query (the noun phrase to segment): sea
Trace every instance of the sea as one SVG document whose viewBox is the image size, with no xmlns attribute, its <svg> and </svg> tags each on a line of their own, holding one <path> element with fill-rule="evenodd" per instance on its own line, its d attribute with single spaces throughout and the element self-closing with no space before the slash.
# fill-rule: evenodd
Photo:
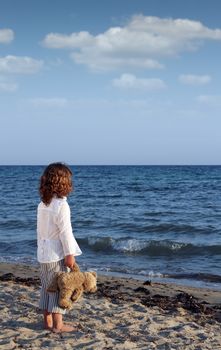
<svg viewBox="0 0 221 350">
<path fill-rule="evenodd" d="M 199 287 L 206 287 L 221 290 L 221 166 L 77 166 L 70 166 L 74 174 L 74 190 L 68 198 L 74 235 L 84 253 L 76 259 L 82 270 L 95 270 L 98 274 L 118 276 L 163 282 L 171 282 Z M 36 212 L 39 201 L 38 182 L 45 166 L 0 166 L 0 261 L 4 262 L 37 265 L 36 252 L 37 247 L 36 234 Z"/>
</svg>

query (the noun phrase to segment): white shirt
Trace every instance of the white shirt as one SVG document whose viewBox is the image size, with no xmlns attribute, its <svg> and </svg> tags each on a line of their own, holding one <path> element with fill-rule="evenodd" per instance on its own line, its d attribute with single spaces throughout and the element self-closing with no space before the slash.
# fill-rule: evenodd
<svg viewBox="0 0 221 350">
<path fill-rule="evenodd" d="M 78 245 L 73 235 L 70 216 L 70 208 L 67 202 L 66 197 L 60 198 L 54 197 L 49 205 L 47 206 L 42 202 L 38 205 L 37 216 L 37 258 L 40 263 L 46 263 L 55 262 L 61 260 L 68 255 L 72 255 L 76 256 L 82 254 L 81 250 Z"/>
</svg>

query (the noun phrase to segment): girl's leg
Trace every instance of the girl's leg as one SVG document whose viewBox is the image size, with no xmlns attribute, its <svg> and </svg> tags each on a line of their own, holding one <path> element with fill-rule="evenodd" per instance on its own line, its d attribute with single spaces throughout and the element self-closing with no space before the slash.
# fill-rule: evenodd
<svg viewBox="0 0 221 350">
<path fill-rule="evenodd" d="M 44 328 L 47 329 L 52 330 L 53 328 L 53 322 L 52 313 L 51 313 L 46 310 L 45 309 L 43 313 L 44 317 Z"/>
<path fill-rule="evenodd" d="M 63 321 L 62 314 L 58 313 L 52 313 L 53 325 L 53 331 L 57 333 L 58 332 L 69 332 L 76 331 L 76 327 L 71 326 L 67 324 L 64 324 Z"/>
<path fill-rule="evenodd" d="M 57 332 L 68 332 L 76 330 L 76 328 L 63 324 L 62 316 L 65 312 L 64 309 L 60 308 L 58 304 L 59 296 L 59 292 L 53 293 L 47 293 L 47 287 L 56 272 L 63 271 L 67 271 L 67 269 L 64 265 L 64 260 L 58 262 L 54 263 L 47 263 L 41 264 L 41 270 L 40 268 L 41 276 L 41 282 L 42 284 L 40 301 L 39 306 L 44 312 L 44 323 L 46 328 L 50 328 Z"/>
</svg>

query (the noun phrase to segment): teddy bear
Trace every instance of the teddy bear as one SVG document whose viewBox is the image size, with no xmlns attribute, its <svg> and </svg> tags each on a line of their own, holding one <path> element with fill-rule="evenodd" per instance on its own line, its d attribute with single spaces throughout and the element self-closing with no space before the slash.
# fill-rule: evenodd
<svg viewBox="0 0 221 350">
<path fill-rule="evenodd" d="M 81 272 L 78 265 L 76 263 L 71 272 L 57 272 L 51 282 L 47 288 L 47 292 L 55 292 L 59 290 L 59 299 L 58 303 L 60 307 L 67 309 L 71 309 L 74 302 L 78 301 L 82 295 L 84 291 L 87 292 L 93 293 L 97 291 L 97 276 L 96 272 Z"/>
</svg>

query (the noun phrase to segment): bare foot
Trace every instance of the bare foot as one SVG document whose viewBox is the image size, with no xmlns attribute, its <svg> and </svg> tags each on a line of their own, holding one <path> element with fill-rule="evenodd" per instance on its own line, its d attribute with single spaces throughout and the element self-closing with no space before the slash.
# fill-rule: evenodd
<svg viewBox="0 0 221 350">
<path fill-rule="evenodd" d="M 77 331 L 78 329 L 77 327 L 73 327 L 73 326 L 67 324 L 63 324 L 61 328 L 53 328 L 53 332 L 55 333 L 68 332 Z"/>
</svg>

